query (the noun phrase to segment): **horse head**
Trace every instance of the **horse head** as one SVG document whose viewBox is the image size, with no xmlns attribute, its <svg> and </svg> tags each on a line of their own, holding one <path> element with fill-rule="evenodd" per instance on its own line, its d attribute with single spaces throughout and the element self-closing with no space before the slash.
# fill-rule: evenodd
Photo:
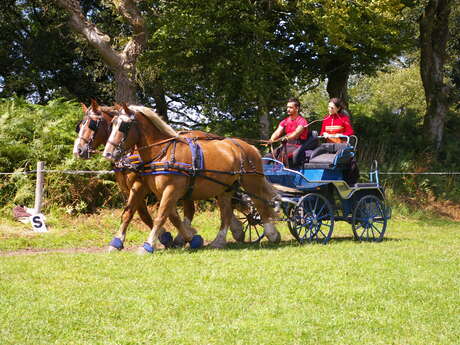
<svg viewBox="0 0 460 345">
<path fill-rule="evenodd" d="M 93 153 L 97 147 L 107 142 L 109 135 L 109 125 L 111 118 L 113 115 L 111 111 L 114 107 L 102 107 L 93 99 L 89 108 L 84 104 L 82 102 L 82 107 L 84 114 L 83 119 L 77 124 L 76 131 L 78 135 L 74 144 L 73 153 L 76 157 L 86 159 L 90 158 L 91 153 Z M 104 113 L 108 116 L 109 120 L 103 116 Z"/>
<path fill-rule="evenodd" d="M 120 105 L 116 105 L 117 112 L 111 120 L 111 131 L 102 156 L 110 160 L 119 160 L 137 143 L 139 136 L 139 130 L 136 119 L 135 112 L 128 108 L 127 104 Z M 108 115 L 104 114 L 102 115 L 105 117 Z"/>
</svg>

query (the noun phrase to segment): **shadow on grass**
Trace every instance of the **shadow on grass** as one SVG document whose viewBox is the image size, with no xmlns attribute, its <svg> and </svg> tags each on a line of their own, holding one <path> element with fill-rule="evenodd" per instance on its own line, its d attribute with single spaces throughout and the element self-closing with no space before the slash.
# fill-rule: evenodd
<svg viewBox="0 0 460 345">
<path fill-rule="evenodd" d="M 359 241 L 355 240 L 353 236 L 342 236 L 340 237 L 332 237 L 330 241 L 326 245 L 320 242 L 316 242 L 300 243 L 294 239 L 290 240 L 284 240 L 277 244 L 273 243 L 263 240 L 257 243 L 245 243 L 229 242 L 224 250 L 277 250 L 281 248 L 292 247 L 303 247 L 307 248 L 310 246 L 327 246 L 334 245 L 334 243 L 350 242 L 356 245 L 372 243 L 377 244 L 387 242 L 399 242 L 404 241 L 404 239 L 392 238 L 384 238 L 381 242 L 363 241 Z M 194 252 L 202 250 L 218 250 L 213 248 L 205 247 L 200 249 L 194 250 L 188 250 L 188 252 Z M 171 251 L 179 250 L 183 251 L 183 249 L 172 249 Z"/>
<path fill-rule="evenodd" d="M 330 241 L 326 244 L 319 242 L 299 243 L 294 239 L 288 240 L 284 240 L 279 243 L 270 243 L 265 239 L 257 243 L 246 243 L 228 242 L 226 248 L 220 250 L 240 251 L 243 250 L 277 250 L 281 248 L 298 247 L 302 247 L 306 249 L 311 246 L 333 246 L 337 243 L 344 243 L 348 242 L 357 245 L 368 243 L 374 243 L 378 246 L 379 242 L 364 241 L 362 242 L 354 240 L 353 236 L 342 236 L 338 237 L 332 237 Z M 105 254 L 109 254 L 107 245 L 102 247 L 74 248 L 28 248 L 17 250 L 6 251 L 4 252 L 0 251 L 0 256 L 14 256 L 19 255 L 42 254 L 56 253 L 67 254 L 92 254 L 96 253 Z M 153 255 L 185 255 L 205 251 L 220 251 L 217 249 L 206 246 L 199 249 L 191 249 L 187 247 L 179 248 L 173 248 L 157 251 Z M 124 250 L 119 252 L 116 251 L 109 255 L 125 252 L 135 252 L 139 247 L 135 243 L 131 243 Z M 408 239 L 384 238 L 382 242 L 398 242 L 405 241 Z"/>
</svg>

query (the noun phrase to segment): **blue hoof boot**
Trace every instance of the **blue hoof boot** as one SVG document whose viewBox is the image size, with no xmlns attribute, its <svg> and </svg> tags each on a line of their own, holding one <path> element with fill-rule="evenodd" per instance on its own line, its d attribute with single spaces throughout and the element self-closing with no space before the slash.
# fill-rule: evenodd
<svg viewBox="0 0 460 345">
<path fill-rule="evenodd" d="M 204 242 L 202 237 L 199 235 L 194 235 L 191 240 L 190 243 L 190 248 L 193 249 L 197 249 L 202 247 Z"/>
<path fill-rule="evenodd" d="M 122 250 L 124 248 L 123 243 L 120 238 L 114 237 L 110 243 L 109 245 L 119 250 Z"/>
<path fill-rule="evenodd" d="M 148 253 L 152 253 L 154 252 L 154 248 L 147 242 L 144 242 L 143 246 L 144 250 L 148 252 Z"/>
<path fill-rule="evenodd" d="M 165 247 L 169 248 L 173 246 L 173 238 L 170 232 L 164 232 L 160 237 L 159 239 L 160 243 L 164 245 Z"/>
</svg>

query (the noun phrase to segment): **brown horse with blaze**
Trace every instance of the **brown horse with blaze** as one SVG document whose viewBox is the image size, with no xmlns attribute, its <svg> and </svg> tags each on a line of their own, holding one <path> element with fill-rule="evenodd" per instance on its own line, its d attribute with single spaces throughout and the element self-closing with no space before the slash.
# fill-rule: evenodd
<svg viewBox="0 0 460 345">
<path fill-rule="evenodd" d="M 84 115 L 83 119 L 78 123 L 76 130 L 78 135 L 74 143 L 73 153 L 77 158 L 88 159 L 94 153 L 99 146 L 106 144 L 110 133 L 109 128 L 110 122 L 113 116 L 119 113 L 120 106 L 101 106 L 93 99 L 89 108 L 84 104 L 82 104 Z M 121 217 L 121 223 L 116 238 L 121 240 L 110 243 L 109 250 L 122 249 L 126 234 L 127 229 L 136 211 L 137 211 L 143 223 L 150 229 L 153 227 L 153 221 L 148 210 L 145 200 L 150 191 L 137 172 L 126 169 L 115 169 L 115 179 L 119 188 L 127 202 Z M 233 216 L 231 230 L 235 240 L 240 242 L 244 241 L 244 235 L 241 222 Z M 184 200 L 184 210 L 185 222 L 191 223 L 193 219 L 195 211 L 194 203 L 192 201 Z M 211 134 L 200 131 L 189 131 L 181 135 L 194 137 L 199 136 L 211 136 Z M 162 237 L 162 243 L 168 246 L 171 246 L 170 233 L 165 233 Z M 179 236 L 174 241 L 177 246 L 183 244 L 183 239 Z M 101 116 L 103 112 L 107 117 Z"/>
<path fill-rule="evenodd" d="M 241 140 L 229 138 L 205 140 L 201 138 L 195 138 L 202 153 L 202 167 L 198 169 L 195 163 L 197 153 L 193 151 L 189 142 L 183 138 L 150 109 L 145 107 L 123 105 L 123 111 L 112 119 L 112 130 L 102 155 L 108 159 L 117 160 L 136 145 L 143 162 L 149 162 L 153 173 L 143 177 L 149 188 L 156 196 L 160 203 L 151 233 L 139 252 L 152 252 L 158 244 L 159 231 L 168 217 L 191 247 L 202 245 L 202 239 L 190 231 L 181 220 L 176 208 L 177 202 L 185 196 L 192 200 L 204 200 L 216 197 L 221 214 L 221 227 L 211 246 L 222 247 L 226 244 L 226 234 L 231 222 L 232 209 L 231 200 L 235 185 L 240 184 L 250 196 L 261 217 L 264 227 L 264 232 L 270 241 L 277 242 L 281 239 L 279 233 L 271 222 L 273 214 L 270 201 L 276 197 L 276 193 L 263 175 L 262 160 L 259 152 L 255 147 Z"/>
</svg>

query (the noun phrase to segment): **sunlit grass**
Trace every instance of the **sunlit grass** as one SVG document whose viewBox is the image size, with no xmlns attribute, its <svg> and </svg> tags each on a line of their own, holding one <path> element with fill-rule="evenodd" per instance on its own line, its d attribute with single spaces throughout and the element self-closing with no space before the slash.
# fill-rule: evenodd
<svg viewBox="0 0 460 345">
<path fill-rule="evenodd" d="M 0 325 L 0 344 L 313 344 L 457 344 L 460 337 L 460 272 L 460 224 L 437 218 L 396 218 L 390 222 L 385 242 L 379 243 L 360 243 L 353 241 L 350 225 L 339 222 L 329 245 L 297 245 L 286 228 L 280 227 L 284 241 L 279 245 L 270 245 L 264 241 L 260 245 L 238 244 L 231 243 L 226 250 L 169 250 L 141 257 L 132 252 L 84 254 L 57 253 L 33 255 L 0 256 Z M 18 235 L 12 230 L 0 240 L 1 251 L 31 247 L 40 248 L 58 248 L 76 246 L 106 246 L 118 225 L 119 211 L 103 211 L 100 216 L 72 218 L 57 214 L 49 217 L 50 234 Z M 218 226 L 218 213 L 208 211 L 198 214 L 194 225 L 207 240 L 213 240 Z M 145 240 L 147 232 L 143 224 L 136 220 L 128 234 L 129 245 L 137 246 Z"/>
</svg>

